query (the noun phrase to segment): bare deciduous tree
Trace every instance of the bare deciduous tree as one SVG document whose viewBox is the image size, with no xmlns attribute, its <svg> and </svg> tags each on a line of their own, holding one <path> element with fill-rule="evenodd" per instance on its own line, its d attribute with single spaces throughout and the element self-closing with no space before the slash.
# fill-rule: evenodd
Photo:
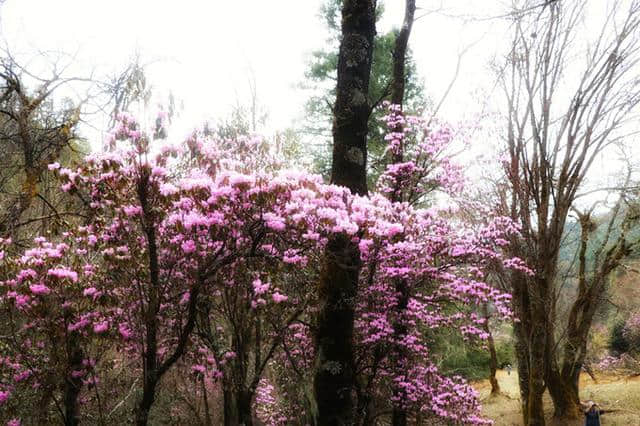
<svg viewBox="0 0 640 426">
<path fill-rule="evenodd" d="M 559 254 L 567 221 L 596 158 L 623 138 L 625 124 L 640 101 L 640 79 L 636 78 L 639 55 L 638 30 L 640 23 L 640 4 L 636 1 L 612 1 L 603 25 L 582 57 L 577 37 L 588 38 L 580 30 L 585 14 L 584 1 L 564 0 L 546 4 L 534 13 L 518 14 L 514 24 L 514 40 L 501 81 L 507 99 L 507 161 L 506 170 L 509 189 L 503 199 L 503 209 L 522 225 L 521 238 L 511 244 L 512 254 L 525 260 L 536 271 L 533 277 L 514 272 L 509 278 L 515 313 L 520 320 L 514 324 L 524 423 L 530 425 L 544 425 L 542 394 L 548 388 L 554 403 L 556 417 L 570 418 L 579 416 L 579 403 L 575 378 L 581 355 L 571 352 L 583 345 L 590 326 L 594 304 L 585 309 L 585 300 L 597 304 L 596 294 L 602 286 L 598 284 L 588 291 L 584 277 L 572 310 L 574 324 L 570 325 L 563 367 L 559 367 L 557 302 L 558 298 Z M 612 257 L 605 255 L 594 279 L 604 279 L 621 258 L 608 249 Z M 620 242 L 615 250 L 626 250 L 626 242 Z M 526 2 L 517 9 L 523 10 L 535 3 Z"/>
<path fill-rule="evenodd" d="M 0 62 L 0 203 L 2 207 L 0 215 L 0 235 L 14 236 L 18 229 L 25 225 L 35 222 L 34 217 L 25 218 L 25 213 L 35 205 L 36 199 L 42 203 L 42 218 L 59 217 L 66 214 L 57 210 L 42 189 L 48 164 L 58 160 L 64 150 L 72 147 L 72 142 L 77 139 L 76 129 L 80 119 L 80 110 L 82 102 L 74 103 L 68 100 L 61 106 L 56 105 L 53 99 L 57 91 L 74 81 L 82 79 L 63 77 L 54 66 L 51 76 L 44 78 L 37 77 L 20 66 L 8 53 Z M 34 89 L 25 83 L 26 79 L 37 81 Z"/>
</svg>

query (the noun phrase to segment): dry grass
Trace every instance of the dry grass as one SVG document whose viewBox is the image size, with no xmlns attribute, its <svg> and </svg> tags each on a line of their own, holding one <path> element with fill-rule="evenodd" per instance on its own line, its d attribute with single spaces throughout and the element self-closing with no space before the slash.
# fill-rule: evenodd
<svg viewBox="0 0 640 426">
<path fill-rule="evenodd" d="M 640 426 L 640 377 L 627 379 L 623 376 L 606 375 L 596 374 L 597 383 L 585 374 L 581 379 L 581 400 L 594 400 L 604 409 L 615 409 L 615 412 L 607 413 L 602 416 L 602 426 Z M 495 421 L 497 426 L 517 426 L 522 424 L 517 376 L 514 370 L 509 376 L 506 371 L 498 371 L 497 377 L 503 394 L 493 397 L 489 396 L 490 386 L 487 380 L 473 383 L 474 388 L 479 392 L 482 401 L 484 414 Z M 549 397 L 545 394 L 545 405 L 549 424 L 556 424 L 551 417 L 552 413 L 552 404 Z M 582 420 L 575 425 L 583 425 Z M 564 422 L 561 426 L 570 426 Z"/>
</svg>

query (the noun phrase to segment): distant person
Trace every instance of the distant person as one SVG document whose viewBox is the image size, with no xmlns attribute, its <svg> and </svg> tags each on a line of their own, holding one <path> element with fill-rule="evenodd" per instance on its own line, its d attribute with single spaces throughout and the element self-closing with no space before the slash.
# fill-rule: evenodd
<svg viewBox="0 0 640 426">
<path fill-rule="evenodd" d="M 601 426 L 600 419 L 601 415 L 605 413 L 605 411 L 600 409 L 600 407 L 593 401 L 587 401 L 587 409 L 585 412 L 585 426 Z"/>
<path fill-rule="evenodd" d="M 507 363 L 506 368 L 508 375 L 510 375 L 511 374 L 512 368 L 511 364 L 508 364 Z"/>
</svg>

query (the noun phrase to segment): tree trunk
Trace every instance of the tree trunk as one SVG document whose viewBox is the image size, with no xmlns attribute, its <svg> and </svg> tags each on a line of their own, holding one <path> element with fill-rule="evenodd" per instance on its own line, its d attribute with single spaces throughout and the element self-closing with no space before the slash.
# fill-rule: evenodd
<svg viewBox="0 0 640 426">
<path fill-rule="evenodd" d="M 210 410 L 209 406 L 208 395 L 205 382 L 204 375 L 201 379 L 201 385 L 203 396 L 203 402 L 205 414 L 205 425 L 208 426 L 213 426 Z"/>
<path fill-rule="evenodd" d="M 529 390 L 529 362 L 526 338 L 523 325 L 519 322 L 515 322 L 513 326 L 514 330 L 515 344 L 515 353 L 517 361 L 517 368 L 521 406 L 521 411 L 523 418 L 523 424 L 528 425 L 528 412 Z"/>
<path fill-rule="evenodd" d="M 529 390 L 527 411 L 528 426 L 545 426 L 544 409 L 542 397 L 545 389 L 545 376 L 544 372 L 545 358 L 545 351 L 546 333 L 542 327 L 536 327 L 535 324 L 540 324 L 544 319 L 537 315 L 534 318 L 534 326 L 531 334 L 529 356 L 529 377 L 528 392 Z"/>
<path fill-rule="evenodd" d="M 68 367 L 67 376 L 65 380 L 64 391 L 65 426 L 76 426 L 80 423 L 78 398 L 82 387 L 82 377 L 73 377 L 72 373 L 76 370 L 82 370 L 83 353 L 78 344 L 77 337 L 72 333 L 69 337 L 67 345 L 68 357 Z"/>
<path fill-rule="evenodd" d="M 137 408 L 136 421 L 137 426 L 145 426 L 148 421 L 149 412 L 154 402 L 156 389 L 158 381 L 157 336 L 158 327 L 157 314 L 159 310 L 160 273 L 155 223 L 148 197 L 150 171 L 146 171 L 138 182 L 137 193 L 143 212 L 144 223 L 143 230 L 146 238 L 148 259 L 149 281 L 147 290 L 148 294 L 148 303 L 143 313 L 145 330 L 143 360 L 143 394 Z"/>
<path fill-rule="evenodd" d="M 239 418 L 235 401 L 236 400 L 232 391 L 229 383 L 223 383 L 223 408 L 224 426 L 236 426 L 239 422 Z"/>
<path fill-rule="evenodd" d="M 151 408 L 155 400 L 155 394 L 158 380 L 156 379 L 155 370 L 151 371 L 146 371 L 145 374 L 143 388 L 143 394 L 136 411 L 136 426 L 147 426 Z"/>
<path fill-rule="evenodd" d="M 367 194 L 366 173 L 368 120 L 370 115 L 368 95 L 375 30 L 375 0 L 344 0 L 342 11 L 342 37 L 338 59 L 336 101 L 334 107 L 333 132 L 333 146 L 331 183 L 349 188 L 353 193 Z"/>
<path fill-rule="evenodd" d="M 488 347 L 490 356 L 490 361 L 489 365 L 490 371 L 490 375 L 489 379 L 491 386 L 491 395 L 496 395 L 500 393 L 500 389 L 499 384 L 497 380 L 496 375 L 498 365 L 497 356 L 494 340 L 489 326 L 489 320 L 490 318 L 488 310 L 488 303 L 484 303 L 482 308 L 485 321 L 483 325 L 484 331 L 488 334 L 487 343 Z"/>
<path fill-rule="evenodd" d="M 395 343 L 392 356 L 396 370 L 396 374 L 401 374 L 407 370 L 407 351 L 402 342 L 407 334 L 407 327 L 405 323 L 405 314 L 408 306 L 409 298 L 409 290 L 406 279 L 396 279 L 395 289 L 398 296 L 398 300 L 396 308 L 397 319 L 393 325 Z M 392 414 L 392 426 L 407 426 L 407 410 L 406 405 L 408 402 L 404 388 L 394 384 L 393 395 L 399 402 L 393 407 Z"/>
<path fill-rule="evenodd" d="M 572 378 L 565 380 L 556 369 L 547 375 L 547 385 L 554 407 L 554 417 L 568 421 L 575 420 L 581 417 L 581 408 L 580 408 L 577 383 L 573 380 L 574 374 L 571 374 Z M 579 370 L 577 375 L 579 378 Z"/>
<path fill-rule="evenodd" d="M 392 104 L 402 106 L 404 100 L 406 79 L 405 70 L 406 55 L 416 7 L 415 0 L 405 0 L 405 13 L 402 27 L 396 38 L 393 55 L 393 72 L 391 100 Z M 409 291 L 406 280 L 399 279 L 396 283 L 396 291 L 399 296 L 397 311 L 398 317 L 394 326 L 394 337 L 397 342 L 403 341 L 408 329 L 404 323 L 404 315 L 408 305 L 409 297 Z M 393 392 L 395 397 L 399 399 L 399 405 L 394 406 L 392 412 L 392 426 L 407 426 L 407 418 L 406 397 L 404 389 L 396 386 Z M 406 371 L 407 361 L 406 349 L 401 344 L 397 343 L 394 351 L 395 365 L 400 371 Z M 403 161 L 403 147 L 399 148 L 393 155 L 393 163 L 399 163 Z M 402 188 L 394 188 L 392 195 L 392 201 L 401 201 Z M 403 132 L 400 123 L 394 132 Z"/>
<path fill-rule="evenodd" d="M 553 314 L 553 309 L 549 294 L 549 290 L 552 279 L 548 279 L 550 266 L 539 261 L 537 268 L 539 275 L 533 279 L 526 281 L 529 294 L 530 320 L 528 333 L 529 373 L 528 426 L 545 426 L 544 409 L 542 397 L 546 387 L 546 368 L 549 350 L 548 344 L 550 340 L 550 329 L 553 319 L 548 317 Z"/>
<path fill-rule="evenodd" d="M 512 308 L 516 319 L 513 323 L 513 328 L 515 340 L 515 352 L 517 360 L 517 366 L 521 405 L 521 410 L 523 418 L 523 425 L 529 425 L 529 406 L 530 384 L 530 372 L 531 368 L 529 354 L 529 340 L 531 325 L 531 321 L 527 283 L 527 278 L 521 273 L 514 272 L 510 278 L 512 290 Z"/>
<path fill-rule="evenodd" d="M 238 425 L 243 426 L 253 426 L 253 419 L 251 407 L 252 395 L 247 391 L 242 390 L 236 396 L 236 401 L 238 416 Z"/>
<path fill-rule="evenodd" d="M 353 392 L 355 385 L 353 329 L 355 302 L 360 266 L 360 256 L 358 248 L 347 235 L 337 235 L 330 238 L 327 246 L 324 266 L 319 285 L 319 309 L 315 334 L 316 354 L 314 377 L 314 390 L 318 411 L 318 425 L 351 425 L 354 421 L 354 409 Z M 366 172 L 368 119 L 370 114 L 368 93 L 375 28 L 375 0 L 344 0 L 342 10 L 342 37 L 338 59 L 336 101 L 334 107 L 333 134 L 333 149 L 331 183 L 347 187 L 354 193 L 367 194 Z"/>
<path fill-rule="evenodd" d="M 233 390 L 225 386 L 223 392 L 224 426 L 237 426 L 239 425 L 248 426 L 253 426 L 253 419 L 252 406 L 253 394 L 246 390 Z"/>
<path fill-rule="evenodd" d="M 317 355 L 314 382 L 314 388 L 318 412 L 318 425 L 352 425 L 353 419 L 354 403 L 352 393 L 355 387 L 353 328 L 355 295 L 356 297 L 359 266 L 359 254 L 357 248 L 346 235 L 340 235 L 331 239 L 328 244 L 324 270 L 320 282 L 319 296 L 321 303 L 316 334 Z"/>
<path fill-rule="evenodd" d="M 405 12 L 402 27 L 395 41 L 393 56 L 393 73 L 391 99 L 391 103 L 395 105 L 403 105 L 405 90 L 406 79 L 405 70 L 406 64 L 405 64 L 408 42 L 412 28 L 416 7 L 415 0 L 406 0 L 405 5 Z"/>
</svg>

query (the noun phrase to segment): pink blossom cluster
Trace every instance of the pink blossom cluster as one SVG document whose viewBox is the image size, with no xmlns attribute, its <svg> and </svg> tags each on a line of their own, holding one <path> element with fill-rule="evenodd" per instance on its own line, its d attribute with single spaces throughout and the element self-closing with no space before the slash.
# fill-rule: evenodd
<svg viewBox="0 0 640 426">
<path fill-rule="evenodd" d="M 377 185 L 377 190 L 381 193 L 390 195 L 392 199 L 416 203 L 436 190 L 449 194 L 457 194 L 463 189 L 465 181 L 461 166 L 455 164 L 447 154 L 455 140 L 456 135 L 451 126 L 433 120 L 427 121 L 421 117 L 404 115 L 399 106 L 386 103 L 388 114 L 382 118 L 388 130 L 385 139 L 388 144 L 388 151 L 392 159 L 379 179 Z"/>
</svg>

